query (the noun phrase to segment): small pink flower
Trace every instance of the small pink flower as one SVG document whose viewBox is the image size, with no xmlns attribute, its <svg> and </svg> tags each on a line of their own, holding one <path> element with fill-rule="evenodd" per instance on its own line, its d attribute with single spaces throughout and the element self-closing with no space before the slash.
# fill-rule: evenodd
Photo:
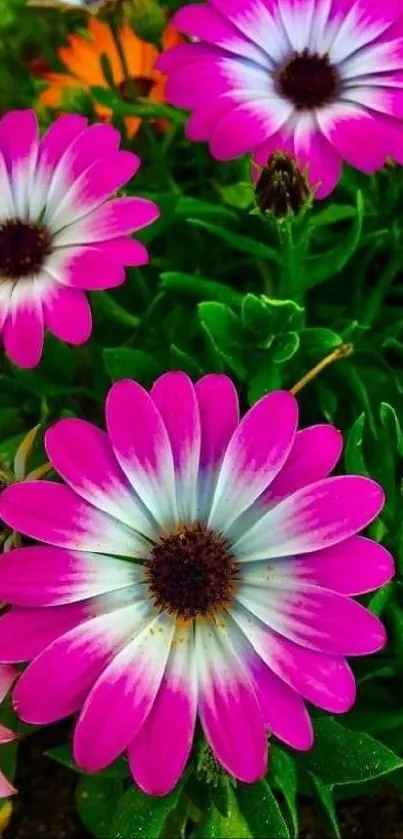
<svg viewBox="0 0 403 839">
<path fill-rule="evenodd" d="M 211 0 L 203 4 L 193 4 L 180 9 L 172 21 L 178 30 L 200 41 L 177 47 L 165 53 L 157 62 L 158 69 L 168 73 L 167 99 L 174 104 L 192 110 L 186 136 L 195 141 L 207 140 L 213 157 L 224 161 L 253 150 L 257 162 L 264 165 L 273 151 L 282 150 L 296 157 L 301 167 L 308 166 L 311 186 L 319 185 L 315 196 L 322 199 L 332 191 L 339 180 L 343 161 L 364 172 L 371 173 L 382 167 L 388 154 L 403 164 L 403 16 L 401 0 L 231 0 Z"/>
<path fill-rule="evenodd" d="M 17 674 L 13 667 L 8 665 L 0 664 L 0 702 L 2 702 L 6 696 Z M 16 791 L 3 774 L 4 773 L 0 772 L 0 799 L 13 795 Z M 0 724 L 0 745 L 8 743 L 16 739 L 16 735 L 2 724 Z"/>
<path fill-rule="evenodd" d="M 158 215 L 158 208 L 146 199 L 134 197 L 108 199 L 136 173 L 140 162 L 136 155 L 119 149 L 120 133 L 110 125 L 96 124 L 88 127 L 86 118 L 76 115 L 63 116 L 53 123 L 40 141 L 36 116 L 31 110 L 8 112 L 0 121 L 0 327 L 6 350 L 12 361 L 20 367 L 30 368 L 37 365 L 41 357 L 45 326 L 60 340 L 76 345 L 81 344 L 89 338 L 92 329 L 91 310 L 84 291 L 116 287 L 125 281 L 125 265 L 139 265 L 148 262 L 145 246 L 129 237 L 131 233 L 151 223 Z"/>
<path fill-rule="evenodd" d="M 13 691 L 17 714 L 28 723 L 45 724 L 78 712 L 73 751 L 78 765 L 89 773 L 103 769 L 127 749 L 133 778 L 149 794 L 164 794 L 174 787 L 189 757 L 197 717 L 215 755 L 227 771 L 244 782 L 253 782 L 267 771 L 267 730 L 298 750 L 312 747 L 313 731 L 305 700 L 336 714 L 349 710 L 355 699 L 355 681 L 344 656 L 373 653 L 385 644 L 385 631 L 379 620 L 349 596 L 369 591 L 392 578 L 393 560 L 381 545 L 355 534 L 376 517 L 385 501 L 381 488 L 368 478 L 353 476 L 328 477 L 342 450 L 341 434 L 332 426 L 317 425 L 296 433 L 298 414 L 296 399 L 288 392 L 275 392 L 258 401 L 240 422 L 235 387 L 224 375 L 207 375 L 194 386 L 184 373 L 168 373 L 157 380 L 150 394 L 134 381 L 124 380 L 113 385 L 106 402 L 107 433 L 80 419 L 62 419 L 46 433 L 46 451 L 55 469 L 66 483 L 26 482 L 5 489 L 0 499 L 0 514 L 9 526 L 47 544 L 12 550 L 0 562 L 0 597 L 14 606 L 0 621 L 0 661 L 31 662 Z"/>
</svg>

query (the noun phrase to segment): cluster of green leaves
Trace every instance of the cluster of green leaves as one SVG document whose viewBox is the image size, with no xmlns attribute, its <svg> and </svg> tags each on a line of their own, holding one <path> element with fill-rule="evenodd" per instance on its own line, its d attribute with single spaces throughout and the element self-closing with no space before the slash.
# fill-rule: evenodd
<svg viewBox="0 0 403 839">
<path fill-rule="evenodd" d="M 185 836 L 202 837 L 297 837 L 300 800 L 311 795 L 321 803 L 329 835 L 340 836 L 336 801 L 367 790 L 374 791 L 387 780 L 400 791 L 403 781 L 403 600 L 400 576 L 403 566 L 402 512 L 403 404 L 403 173 L 391 165 L 373 178 L 346 170 L 334 195 L 309 209 L 295 224 L 279 223 L 255 213 L 249 160 L 217 165 L 203 146 L 187 143 L 183 134 L 184 115 L 166 106 L 122 102 L 115 93 L 95 88 L 93 98 L 112 108 L 116 124 L 122 127 L 122 118 L 135 113 L 143 117 L 147 126 L 132 143 L 144 164 L 126 192 L 151 197 L 161 208 L 161 219 L 141 235 L 152 255 L 149 267 L 129 270 L 126 285 L 112 292 L 93 294 L 94 334 L 88 345 L 74 350 L 48 337 L 42 364 L 34 371 L 18 370 L 3 356 L 0 362 L 0 459 L 11 468 L 15 452 L 26 431 L 40 420 L 44 428 L 61 416 L 80 416 L 102 425 L 104 397 L 111 382 L 129 375 L 148 387 L 166 369 L 184 369 L 194 380 L 205 372 L 226 371 L 236 382 L 244 410 L 272 388 L 292 388 L 317 367 L 318 371 L 298 394 L 302 425 L 329 420 L 344 432 L 346 444 L 341 470 L 374 476 L 386 488 L 387 505 L 369 534 L 395 552 L 398 573 L 395 581 L 364 601 L 388 624 L 390 644 L 383 653 L 354 665 L 358 682 L 359 703 L 341 722 L 323 716 L 315 719 L 316 745 L 308 755 L 298 755 L 273 741 L 268 777 L 252 787 L 234 783 L 221 771 L 210 772 L 211 757 L 196 751 L 187 774 L 168 798 L 150 799 L 130 783 L 124 759 L 98 776 L 79 776 L 76 806 L 85 825 L 97 837 Z M 31 58 L 43 58 L 57 69 L 55 51 L 72 27 L 83 27 L 83 17 L 25 8 L 25 0 L 0 0 L 0 108 L 33 105 L 38 86 L 28 67 Z M 68 747 L 52 751 L 52 756 L 75 769 Z M 0 753 L 10 774 L 16 750 L 12 745 Z M 163 117 L 169 120 L 168 131 L 157 132 L 151 120 Z M 41 112 L 44 128 L 53 115 Z M 34 466 L 43 456 L 38 446 Z M 170 9 L 180 5 L 180 0 L 171 0 Z"/>
</svg>

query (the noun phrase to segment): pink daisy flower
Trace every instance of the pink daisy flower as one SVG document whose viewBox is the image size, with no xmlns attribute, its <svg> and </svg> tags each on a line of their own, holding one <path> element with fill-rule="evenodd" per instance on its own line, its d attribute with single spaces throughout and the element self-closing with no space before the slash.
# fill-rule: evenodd
<svg viewBox="0 0 403 839">
<path fill-rule="evenodd" d="M 180 9 L 173 21 L 178 30 L 200 41 L 176 47 L 159 58 L 158 68 L 168 73 L 167 99 L 176 105 L 193 111 L 187 126 L 187 136 L 194 141 L 208 140 L 213 157 L 223 161 L 253 150 L 258 163 L 265 164 L 272 152 L 282 149 L 296 157 L 302 167 L 308 165 L 311 185 L 319 185 L 315 196 L 321 199 L 331 192 L 339 180 L 343 161 L 364 172 L 371 173 L 382 167 L 388 154 L 403 164 L 403 16 L 401 0 L 232 0 L 211 0 L 204 4 L 193 4 Z"/>
<path fill-rule="evenodd" d="M 177 783 L 189 756 L 197 717 L 216 758 L 229 773 L 247 783 L 260 778 L 267 770 L 267 730 L 298 750 L 312 747 L 313 731 L 305 700 L 334 713 L 347 711 L 355 700 L 355 682 L 344 656 L 373 653 L 385 644 L 385 631 L 378 619 L 349 597 L 383 585 L 393 575 L 393 560 L 382 546 L 355 534 L 378 515 L 384 500 L 381 488 L 368 478 L 352 476 L 327 477 L 341 453 L 341 434 L 332 426 L 318 425 L 296 433 L 298 406 L 290 392 L 275 392 L 261 399 L 240 422 L 235 387 L 224 375 L 207 375 L 194 386 L 184 373 L 168 373 L 157 380 L 150 394 L 134 381 L 124 380 L 113 385 L 106 402 L 107 433 L 80 419 L 62 419 L 47 432 L 46 449 L 52 464 L 67 485 L 46 481 L 25 483 L 5 489 L 0 500 L 0 514 L 9 526 L 48 545 L 19 548 L 4 556 L 0 565 L 0 597 L 14 606 L 0 621 L 0 661 L 31 662 L 14 689 L 14 705 L 21 719 L 43 725 L 78 712 L 73 744 L 76 763 L 89 773 L 103 769 L 127 749 L 133 779 L 149 794 L 165 794 Z"/>
<path fill-rule="evenodd" d="M 8 665 L 0 664 L 0 703 L 4 700 L 17 674 L 13 667 Z M 0 798 L 4 798 L 15 794 L 16 790 L 5 777 L 1 771 L 0 774 Z M 0 745 L 9 743 L 16 739 L 17 735 L 0 723 Z"/>
<path fill-rule="evenodd" d="M 87 125 L 87 119 L 78 115 L 68 115 L 57 119 L 39 141 L 37 118 L 31 110 L 8 112 L 0 121 L 0 327 L 6 351 L 14 363 L 21 367 L 30 368 L 37 365 L 41 357 L 45 326 L 60 340 L 73 344 L 81 344 L 89 338 L 92 326 L 90 309 L 85 290 L 113 288 L 125 282 L 125 265 L 138 265 L 147 263 L 148 255 L 144 245 L 130 238 L 131 233 L 151 223 L 158 215 L 158 208 L 146 199 L 134 197 L 108 199 L 134 175 L 141 163 L 135 154 L 119 150 L 120 134 L 112 126 L 104 124 Z"/>
</svg>

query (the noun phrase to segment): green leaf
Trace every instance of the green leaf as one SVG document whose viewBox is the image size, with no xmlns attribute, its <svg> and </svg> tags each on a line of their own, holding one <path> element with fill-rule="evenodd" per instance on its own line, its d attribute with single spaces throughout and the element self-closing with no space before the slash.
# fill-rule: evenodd
<svg viewBox="0 0 403 839">
<path fill-rule="evenodd" d="M 309 289 L 314 287 L 339 273 L 347 264 L 356 250 L 361 238 L 364 214 L 364 203 L 362 193 L 358 190 L 357 197 L 357 203 L 354 223 L 349 234 L 340 238 L 340 242 L 335 246 L 322 254 L 309 257 L 306 264 L 307 288 Z"/>
<path fill-rule="evenodd" d="M 223 241 L 231 247 L 237 250 L 259 259 L 279 263 L 279 256 L 277 252 L 262 242 L 240 235 L 237 233 L 215 225 L 208 222 L 196 219 L 188 219 L 188 222 L 193 225 L 204 229 Z"/>
<path fill-rule="evenodd" d="M 236 345 L 242 337 L 242 326 L 239 318 L 227 305 L 220 303 L 211 301 L 199 303 L 198 309 L 199 315 L 202 322 L 216 341 L 218 345 L 231 346 Z"/>
<path fill-rule="evenodd" d="M 286 332 L 281 335 L 277 336 L 272 346 L 271 352 L 273 356 L 273 360 L 277 363 L 284 363 L 294 356 L 298 350 L 300 345 L 300 339 L 298 333 L 294 332 Z"/>
<path fill-rule="evenodd" d="M 271 750 L 271 757 L 272 763 L 270 776 L 273 784 L 280 790 L 286 802 L 291 823 L 294 837 L 298 837 L 299 824 L 297 802 L 297 796 L 298 780 L 295 762 L 289 754 L 272 743 Z"/>
<path fill-rule="evenodd" d="M 223 185 L 217 182 L 216 186 L 224 202 L 231 206 L 241 210 L 245 210 L 251 206 L 254 200 L 254 191 L 251 184 L 240 182 L 240 183 L 228 185 Z"/>
<path fill-rule="evenodd" d="M 308 753 L 298 757 L 298 762 L 308 771 L 316 775 L 323 783 L 331 788 L 336 785 L 361 783 L 385 776 L 403 767 L 403 759 L 380 742 L 365 733 L 350 730 L 345 728 L 332 718 L 332 717 L 317 719 L 315 727 L 316 736 L 314 748 Z"/>
<path fill-rule="evenodd" d="M 162 288 L 170 292 L 179 294 L 201 301 L 214 301 L 223 303 L 231 307 L 238 306 L 241 304 L 243 298 L 241 293 L 230 287 L 212 280 L 180 272 L 163 272 L 160 276 Z"/>
<path fill-rule="evenodd" d="M 351 205 L 345 205 L 331 204 L 319 211 L 312 217 L 311 227 L 314 228 L 321 226 L 326 226 L 355 217 L 356 213 L 356 208 Z"/>
<path fill-rule="evenodd" d="M 403 456 L 403 434 L 399 419 L 393 406 L 385 402 L 381 402 L 380 409 L 380 413 L 381 421 L 390 438 L 391 445 L 393 451 L 397 450 L 400 456 Z"/>
<path fill-rule="evenodd" d="M 85 827 L 96 837 L 100 839 L 109 839 L 112 835 L 112 825 L 119 799 L 122 793 L 122 784 L 119 780 L 107 778 L 100 776 L 84 776 L 79 781 L 76 792 L 76 800 L 78 813 Z"/>
<path fill-rule="evenodd" d="M 98 86 L 93 86 L 91 89 L 92 94 L 98 103 L 112 110 L 117 117 L 138 116 L 148 119 L 167 119 L 174 123 L 180 125 L 184 123 L 186 119 L 185 114 L 179 110 L 167 105 L 140 98 L 134 103 L 127 102 L 120 98 L 118 94 L 112 90 Z"/>
<path fill-rule="evenodd" d="M 345 449 L 345 460 L 346 470 L 348 473 L 357 474 L 368 476 L 369 474 L 366 464 L 363 452 L 363 440 L 366 422 L 365 413 L 362 413 L 357 419 L 348 434 Z"/>
<path fill-rule="evenodd" d="M 200 366 L 194 358 L 193 358 L 174 344 L 172 344 L 170 348 L 171 365 L 173 370 L 180 370 L 187 373 L 190 376 L 195 379 L 199 378 L 203 372 Z"/>
<path fill-rule="evenodd" d="M 146 837 L 159 837 L 163 829 L 166 820 L 169 815 L 177 806 L 184 784 L 184 777 L 169 795 L 159 798 L 146 795 L 139 788 L 132 786 L 119 800 L 110 835 L 115 839 L 146 839 Z M 154 759 L 159 759 L 157 754 Z"/>
<path fill-rule="evenodd" d="M 266 779 L 251 785 L 237 784 L 236 795 L 240 809 L 251 831 L 251 835 L 257 839 L 287 839 L 290 835 L 278 803 Z"/>
<path fill-rule="evenodd" d="M 212 340 L 213 344 L 222 357 L 226 364 L 241 378 L 246 377 L 247 369 L 243 359 L 242 346 L 243 348 L 244 339 L 241 320 L 229 307 L 222 303 L 205 301 L 199 304 L 198 309 L 200 319 L 203 326 Z"/>
<path fill-rule="evenodd" d="M 301 331 L 304 321 L 305 309 L 292 300 L 282 300 L 271 298 L 263 295 L 261 299 L 270 312 L 273 324 L 273 332 L 288 331 Z"/>
<path fill-rule="evenodd" d="M 337 333 L 330 329 L 326 328 L 307 328 L 300 331 L 301 351 L 309 355 L 314 359 L 319 361 L 335 349 L 342 344 L 342 339 Z"/>
<path fill-rule="evenodd" d="M 103 354 L 106 368 L 113 382 L 127 377 L 137 379 L 143 384 L 150 385 L 161 372 L 161 365 L 150 355 L 141 350 L 121 347 L 119 348 L 108 348 L 104 349 Z"/>
<path fill-rule="evenodd" d="M 282 385 L 281 367 L 270 357 L 268 357 L 258 365 L 250 381 L 248 392 L 248 401 L 249 405 L 253 405 L 260 398 L 273 390 L 280 389 Z"/>
<path fill-rule="evenodd" d="M 230 221 L 237 221 L 237 215 L 233 212 L 218 203 L 212 203 L 201 199 L 188 196 L 181 196 L 175 209 L 175 220 L 193 220 L 213 218 L 226 219 Z"/>
<path fill-rule="evenodd" d="M 332 835 L 337 839 L 341 839 L 341 834 L 332 789 L 328 786 L 318 777 L 312 773 L 309 773 L 318 798 L 321 804 L 327 819 Z"/>
<path fill-rule="evenodd" d="M 249 293 L 243 297 L 241 312 L 242 321 L 245 328 L 254 332 L 258 335 L 262 335 L 266 336 L 270 331 L 272 324 L 272 315 L 269 307 L 263 298 L 260 298 L 253 294 Z"/>
<path fill-rule="evenodd" d="M 234 794 L 234 790 L 230 789 L 229 796 L 229 812 L 228 816 L 223 816 L 212 804 L 208 807 L 203 818 L 192 834 L 192 839 L 229 839 L 229 837 L 235 837 L 238 839 L 253 839 L 253 834 L 251 833 L 246 821 L 241 812 Z"/>
</svg>

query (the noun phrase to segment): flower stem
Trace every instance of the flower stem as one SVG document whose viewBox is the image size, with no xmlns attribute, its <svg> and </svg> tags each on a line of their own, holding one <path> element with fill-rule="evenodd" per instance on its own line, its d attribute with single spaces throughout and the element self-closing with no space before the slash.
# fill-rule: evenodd
<svg viewBox="0 0 403 839">
<path fill-rule="evenodd" d="M 134 103 L 137 101 L 137 93 L 135 83 L 130 74 L 129 68 L 126 57 L 121 38 L 119 22 L 115 15 L 112 14 L 110 20 L 110 27 L 121 65 L 125 83 L 128 91 Z"/>
<path fill-rule="evenodd" d="M 277 226 L 280 240 L 282 269 L 280 283 L 280 296 L 284 299 L 301 299 L 303 296 L 305 267 L 306 257 L 309 241 L 308 226 L 303 219 L 296 219 L 289 217 L 280 221 Z"/>
<path fill-rule="evenodd" d="M 350 343 L 342 344 L 324 358 L 312 369 L 299 380 L 289 391 L 294 395 L 298 393 L 308 384 L 312 381 L 324 370 L 336 361 L 349 357 L 354 351 L 354 346 Z"/>
</svg>

